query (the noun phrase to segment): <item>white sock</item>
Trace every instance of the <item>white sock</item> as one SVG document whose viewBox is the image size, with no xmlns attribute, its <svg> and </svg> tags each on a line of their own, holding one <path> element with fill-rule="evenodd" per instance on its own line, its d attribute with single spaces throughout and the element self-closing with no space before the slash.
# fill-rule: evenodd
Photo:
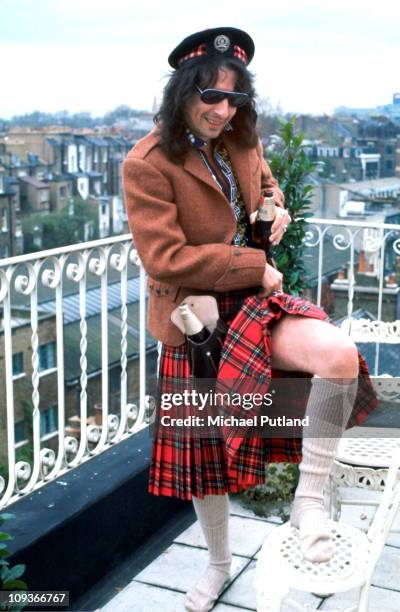
<svg viewBox="0 0 400 612">
<path fill-rule="evenodd" d="M 309 417 L 309 427 L 303 433 L 302 460 L 299 466 L 300 476 L 290 517 L 291 524 L 300 529 L 300 545 L 303 556 L 308 560 L 314 562 L 325 562 L 333 557 L 333 543 L 326 525 L 326 519 L 323 493 L 327 483 L 339 442 L 352 411 L 358 383 L 357 378 L 346 384 L 339 384 L 330 379 L 315 377 L 312 381 L 312 385 L 305 415 Z"/>
<path fill-rule="evenodd" d="M 222 495 L 209 495 L 201 499 L 192 496 L 193 504 L 207 544 L 209 553 L 209 563 L 204 573 L 194 588 L 188 592 L 185 601 L 185 609 L 191 612 L 208 612 L 213 606 L 220 593 L 225 582 L 229 579 L 231 562 L 232 557 L 229 546 L 228 528 L 229 522 L 229 501 L 228 494 Z"/>
</svg>

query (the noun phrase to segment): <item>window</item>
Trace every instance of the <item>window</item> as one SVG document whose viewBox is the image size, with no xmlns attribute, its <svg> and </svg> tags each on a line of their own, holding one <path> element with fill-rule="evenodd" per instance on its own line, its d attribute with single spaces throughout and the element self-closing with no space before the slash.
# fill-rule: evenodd
<svg viewBox="0 0 400 612">
<path fill-rule="evenodd" d="M 26 439 L 25 422 L 23 421 L 19 421 L 21 422 L 15 423 L 14 428 L 15 443 L 21 442 L 22 441 Z"/>
<path fill-rule="evenodd" d="M 54 405 L 40 412 L 40 437 L 58 430 L 57 407 Z"/>
<path fill-rule="evenodd" d="M 8 220 L 7 209 L 3 207 L 1 215 L 1 219 L 2 231 L 8 231 Z"/>
<path fill-rule="evenodd" d="M 20 375 L 24 373 L 23 362 L 23 355 L 22 351 L 17 353 L 13 354 L 12 359 L 13 377 L 15 377 Z"/>
<path fill-rule="evenodd" d="M 121 366 L 117 366 L 109 370 L 109 385 L 110 393 L 115 393 L 120 391 L 121 385 Z"/>
<path fill-rule="evenodd" d="M 67 190 L 66 186 L 61 186 L 59 191 L 59 195 L 62 199 L 63 198 L 67 196 Z"/>
<path fill-rule="evenodd" d="M 39 372 L 41 372 L 56 367 L 56 344 L 54 340 L 52 342 L 39 346 Z"/>
</svg>

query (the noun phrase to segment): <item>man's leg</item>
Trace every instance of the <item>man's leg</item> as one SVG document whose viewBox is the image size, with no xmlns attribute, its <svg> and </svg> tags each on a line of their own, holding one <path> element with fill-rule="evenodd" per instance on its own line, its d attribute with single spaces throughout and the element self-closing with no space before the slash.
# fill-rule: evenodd
<svg viewBox="0 0 400 612">
<path fill-rule="evenodd" d="M 205 572 L 195 587 L 187 595 L 185 601 L 185 609 L 192 612 L 207 612 L 211 609 L 220 592 L 223 585 L 230 576 L 231 557 L 228 529 L 229 521 L 229 498 L 227 493 L 223 495 L 207 495 L 202 499 L 192 496 L 193 504 L 207 544 L 209 555 L 209 563 Z"/>
<path fill-rule="evenodd" d="M 332 557 L 333 549 L 329 534 L 325 526 L 325 519 L 323 495 L 340 439 L 349 419 L 353 406 L 358 384 L 358 354 L 354 342 L 340 330 L 326 322 L 295 316 L 285 316 L 274 328 L 272 334 L 272 367 L 284 370 L 297 370 L 315 374 L 312 384 L 305 415 L 309 417 L 309 426 L 303 434 L 302 460 L 299 466 L 300 476 L 291 515 L 291 523 L 300 529 L 301 548 L 304 557 L 311 561 L 318 562 L 327 561 Z"/>
</svg>

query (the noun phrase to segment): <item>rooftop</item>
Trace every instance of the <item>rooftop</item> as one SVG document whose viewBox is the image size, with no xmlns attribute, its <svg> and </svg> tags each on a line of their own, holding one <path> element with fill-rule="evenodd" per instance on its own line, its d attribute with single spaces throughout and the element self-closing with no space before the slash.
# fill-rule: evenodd
<svg viewBox="0 0 400 612">
<path fill-rule="evenodd" d="M 39 427 L 32 427 L 31 434 L 36 450 L 35 463 L 15 464 L 20 458 L 8 453 L 10 474 L 18 473 L 18 482 L 0 476 L 1 501 L 6 511 L 16 511 L 18 518 L 13 542 L 21 563 L 27 562 L 28 584 L 44 586 L 67 584 L 73 598 L 81 600 L 70 609 L 125 612 L 182 611 L 185 593 L 193 584 L 207 561 L 205 547 L 190 504 L 174 499 L 149 495 L 146 488 L 152 434 L 147 411 L 151 399 L 145 365 L 150 349 L 156 344 L 145 332 L 145 277 L 130 236 L 126 235 L 3 260 L 0 266 L 3 277 L 9 279 L 0 292 L 0 299 L 6 309 L 10 300 L 14 308 L 25 305 L 29 308 L 33 333 L 28 335 L 32 354 L 32 374 L 23 380 L 38 417 L 45 400 L 45 380 L 39 377 L 37 354 L 43 331 L 42 325 L 35 331 L 35 319 L 44 310 L 49 317 L 57 313 L 57 303 L 61 306 L 65 320 L 63 334 L 60 315 L 51 338 L 58 343 L 62 338 L 67 357 L 49 384 L 59 385 L 58 422 L 67 422 L 70 415 L 62 398 L 66 380 L 78 380 L 73 408 L 76 426 L 75 432 L 54 429 L 48 436 L 40 436 Z M 231 533 L 234 557 L 234 576 L 214 610 L 218 612 L 251 612 L 255 610 L 253 578 L 257 557 L 264 537 L 279 524 L 275 516 L 260 517 L 239 505 L 239 498 L 232 496 Z M 400 563 L 400 535 L 391 534 L 373 577 L 371 612 L 400 609 L 398 578 Z M 329 233 L 322 231 L 309 240 L 307 253 L 311 253 L 313 267 L 323 253 L 322 275 L 342 264 L 342 256 L 355 262 L 358 254 L 355 241 L 324 240 Z M 104 398 L 110 389 L 106 363 L 120 365 L 123 372 L 128 356 L 139 353 L 138 367 L 120 380 L 120 399 L 114 404 L 102 402 L 101 414 L 94 409 L 86 374 L 98 367 L 100 392 Z M 372 222 L 307 219 L 320 229 L 344 225 L 349 233 L 380 227 L 383 233 L 400 232 L 400 226 L 376 226 Z M 330 610 L 350 603 L 346 595 L 327 598 L 298 594 L 298 601 L 307 600 L 315 609 Z M 353 316 L 369 316 L 365 309 L 357 313 L 355 297 L 365 289 L 348 284 L 341 295 L 345 312 Z M 366 527 L 371 515 L 369 507 L 345 506 L 341 520 Z M 11 433 L 20 416 L 15 412 L 19 396 L 8 394 L 6 421 Z M 183 507 L 190 520 L 171 531 L 166 516 L 174 519 Z M 3 365 L 8 362 L 6 383 L 14 390 L 11 355 L 10 351 L 4 353 Z M 5 339 L 14 350 L 15 339 L 10 321 L 5 316 Z M 385 306 L 386 290 L 377 286 L 373 297 L 379 308 Z M 380 348 L 381 365 L 386 368 L 386 348 L 372 341 L 364 350 Z M 389 345 L 388 363 L 396 367 L 399 358 L 391 350 L 400 345 Z M 393 246 L 387 239 L 378 254 L 388 255 Z M 120 307 L 127 279 L 127 310 Z M 107 308 L 107 326 L 101 327 L 102 306 Z M 318 289 L 322 283 L 322 276 L 314 266 Z M 392 413 L 398 414 L 398 399 L 394 399 Z M 134 376 L 134 390 L 127 384 L 129 375 Z M 102 335 L 106 332 L 106 343 L 101 347 Z M 82 427 L 87 408 L 87 427 Z"/>
<path fill-rule="evenodd" d="M 127 580 L 127 584 L 120 584 L 115 587 L 115 595 L 106 603 L 101 603 L 95 612 L 130 612 L 134 610 L 142 612 L 153 612 L 160 610 L 167 612 L 181 612 L 184 608 L 185 593 L 194 585 L 207 564 L 207 553 L 206 546 L 198 520 L 176 537 L 167 548 L 144 569 Z M 256 598 L 254 585 L 255 569 L 260 549 L 266 536 L 280 524 L 280 519 L 272 515 L 266 518 L 255 515 L 253 511 L 243 506 L 239 496 L 230 496 L 230 538 L 233 556 L 232 571 L 232 579 L 223 592 L 213 610 L 217 612 L 256 612 Z M 400 593 L 398 589 L 398 569 L 400 565 L 400 535 L 390 535 L 373 576 L 369 612 L 380 612 L 400 609 Z M 353 591 L 324 598 L 299 591 L 291 591 L 289 595 L 296 602 L 310 605 L 312 610 L 336 610 L 340 607 L 356 605 L 356 588 Z M 351 505 L 343 507 L 343 521 L 364 530 L 371 522 L 373 511 L 370 506 L 360 506 Z M 361 491 L 360 497 L 368 499 L 368 493 Z M 289 612 L 289 606 L 284 606 L 281 612 Z M 395 527 L 400 528 L 400 516 Z"/>
<path fill-rule="evenodd" d="M 363 181 L 349 182 L 345 182 L 338 184 L 338 187 L 346 189 L 347 188 L 354 190 L 365 191 L 365 193 L 370 193 L 374 191 L 378 191 L 384 189 L 396 189 L 400 190 L 400 177 L 389 177 L 385 178 L 375 179 L 370 179 Z"/>
<path fill-rule="evenodd" d="M 27 176 L 21 176 L 23 177 L 19 177 L 19 180 L 25 183 L 27 183 L 38 189 L 41 189 L 48 188 L 47 184 L 39 180 L 35 177 Z"/>
</svg>

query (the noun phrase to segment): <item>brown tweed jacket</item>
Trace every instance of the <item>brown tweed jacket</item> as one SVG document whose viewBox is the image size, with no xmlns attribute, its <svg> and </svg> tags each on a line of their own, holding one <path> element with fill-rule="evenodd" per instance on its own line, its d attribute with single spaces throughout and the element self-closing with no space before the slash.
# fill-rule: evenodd
<svg viewBox="0 0 400 612">
<path fill-rule="evenodd" d="M 135 246 L 148 276 L 149 301 L 148 306 L 148 327 L 151 334 L 164 343 L 175 346 L 184 342 L 184 336 L 170 320 L 171 311 L 189 294 L 211 294 L 260 285 L 266 262 L 264 252 L 258 249 L 238 247 L 230 245 L 236 228 L 236 221 L 228 200 L 218 187 L 195 149 L 189 151 L 184 164 L 175 164 L 169 160 L 158 145 L 159 139 L 156 128 L 132 148 L 125 159 L 123 166 L 123 183 L 127 215 Z M 263 157 L 261 142 L 255 149 L 243 149 L 236 144 L 233 135 L 224 132 L 224 141 L 239 181 L 248 214 L 256 210 L 262 187 L 274 189 L 276 202 L 283 206 L 283 196 Z"/>
</svg>

